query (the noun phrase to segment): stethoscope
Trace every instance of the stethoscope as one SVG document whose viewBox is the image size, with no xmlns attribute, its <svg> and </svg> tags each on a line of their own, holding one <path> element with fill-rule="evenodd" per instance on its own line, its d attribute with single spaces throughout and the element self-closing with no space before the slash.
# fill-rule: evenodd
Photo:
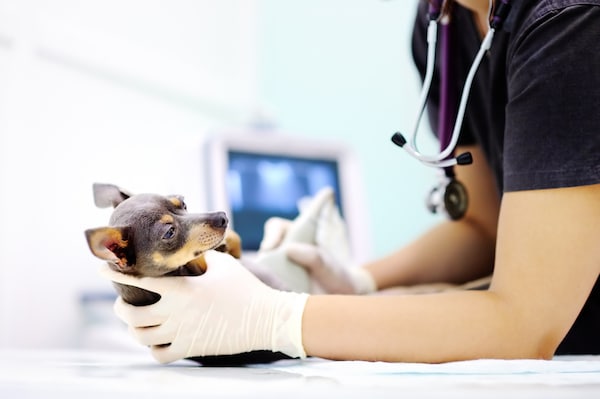
<svg viewBox="0 0 600 399">
<path fill-rule="evenodd" d="M 453 220 L 457 220 L 463 217 L 468 207 L 468 197 L 466 187 L 455 177 L 454 166 L 472 164 L 472 156 L 470 152 L 454 155 L 463 121 L 469 93 L 474 77 L 485 54 L 491 47 L 495 31 L 501 27 L 510 9 L 510 0 L 497 0 L 492 18 L 488 22 L 488 30 L 483 40 L 467 75 L 460 99 L 458 111 L 455 118 L 451 115 L 455 105 L 455 99 L 451 96 L 450 83 L 450 61 L 451 57 L 450 32 L 450 16 L 443 12 L 445 0 L 429 0 L 427 40 L 428 45 L 426 71 L 419 100 L 417 117 L 413 126 L 411 142 L 407 141 L 401 133 L 397 132 L 392 136 L 392 141 L 407 151 L 410 155 L 428 166 L 440 168 L 443 172 L 439 183 L 432 189 L 427 198 L 426 203 L 429 210 L 434 213 L 445 213 Z M 441 50 L 439 127 L 438 136 L 440 141 L 441 149 L 437 155 L 427 155 L 420 152 L 416 143 L 417 132 L 426 104 L 434 72 L 438 24 L 441 26 Z M 489 1 L 489 10 L 491 15 L 493 0 Z"/>
</svg>

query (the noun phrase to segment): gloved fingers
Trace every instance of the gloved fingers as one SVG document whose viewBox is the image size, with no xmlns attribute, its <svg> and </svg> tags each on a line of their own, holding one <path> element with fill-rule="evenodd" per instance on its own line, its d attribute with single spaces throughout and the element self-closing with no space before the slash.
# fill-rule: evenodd
<svg viewBox="0 0 600 399">
<path fill-rule="evenodd" d="M 98 271 L 101 276 L 109 280 L 123 284 L 131 285 L 133 283 L 135 284 L 139 278 L 123 274 L 112 269 L 110 267 L 106 262 L 103 262 Z"/>
<path fill-rule="evenodd" d="M 318 247 L 335 254 L 337 259 L 345 262 L 349 262 L 351 257 L 350 243 L 346 223 L 342 217 L 336 204 L 332 202 L 326 204 L 323 208 L 317 223 L 317 227 L 315 237 L 315 241 Z"/>
<path fill-rule="evenodd" d="M 336 204 L 331 202 L 324 205 L 317 224 L 317 240 L 322 239 L 321 236 L 326 239 L 338 239 L 345 236 L 347 229 L 346 224 L 339 212 L 339 210 Z"/>
<path fill-rule="evenodd" d="M 334 193 L 332 188 L 327 186 L 321 189 L 311 198 L 305 199 L 301 199 L 298 205 L 299 211 L 303 213 L 307 212 L 316 216 L 320 212 L 324 205 L 333 200 Z"/>
<path fill-rule="evenodd" d="M 258 277 L 253 274 L 237 259 L 226 253 L 211 250 L 204 253 L 207 266 L 206 272 L 201 276 L 188 278 L 194 280 L 194 291 L 197 291 L 196 299 L 201 303 L 205 303 L 214 299 L 216 295 L 223 295 L 222 292 L 237 287 L 241 289 L 257 288 L 260 286 L 268 288 Z"/>
<path fill-rule="evenodd" d="M 161 326 L 154 326 L 152 327 L 130 327 L 129 332 L 138 342 L 145 346 L 163 346 L 171 343 L 174 337 L 170 337 L 169 334 L 165 334 L 164 328 Z"/>
<path fill-rule="evenodd" d="M 185 358 L 197 356 L 204 356 L 204 348 L 196 348 L 195 338 L 190 342 L 189 337 L 187 338 L 180 336 L 190 325 L 184 322 L 181 326 L 180 324 L 177 329 L 173 329 L 166 335 L 164 335 L 170 343 L 158 344 L 151 345 L 151 352 L 153 357 L 159 362 L 164 364 L 173 362 Z M 165 339 L 161 337 L 158 341 L 165 341 Z M 190 348 L 194 348 L 195 352 L 190 352 Z"/>
<path fill-rule="evenodd" d="M 211 250 L 204 253 L 207 269 L 204 275 L 198 277 L 199 280 L 196 280 L 196 283 L 201 284 L 212 276 L 218 272 L 229 273 L 238 269 L 240 270 L 247 271 L 240 261 L 232 256 L 230 254 L 213 250 Z"/>
<path fill-rule="evenodd" d="M 172 279 L 170 278 L 164 279 L 166 278 L 139 277 L 128 275 L 112 270 L 107 263 L 103 263 L 99 270 L 100 275 L 105 278 L 114 282 L 122 284 L 141 288 L 161 294 L 167 290 L 173 283 L 173 281 L 169 282 L 167 281 Z M 176 277 L 171 278 L 176 279 Z"/>
<path fill-rule="evenodd" d="M 290 220 L 278 217 L 271 217 L 265 222 L 264 227 L 263 238 L 259 246 L 259 250 L 270 250 L 275 248 L 279 246 L 287 232 L 289 227 L 292 223 Z"/>
<path fill-rule="evenodd" d="M 279 246 L 293 221 L 277 217 L 271 217 L 265 223 L 263 229 L 263 238 L 259 246 L 259 251 L 264 250 L 270 250 Z M 300 213 L 305 213 L 317 220 L 322 209 L 326 204 L 333 202 L 334 194 L 332 187 L 324 187 L 312 197 L 308 198 L 304 198 L 299 201 L 298 206 Z"/>
<path fill-rule="evenodd" d="M 162 304 L 159 306 L 160 301 L 153 305 L 145 306 L 141 307 L 132 305 L 127 303 L 119 295 L 113 306 L 114 311 L 118 318 L 131 327 L 148 327 L 160 325 L 168 319 L 168 313 Z"/>
<path fill-rule="evenodd" d="M 207 265 L 207 269 L 216 265 L 220 266 L 222 265 L 231 266 L 235 265 L 236 266 L 241 265 L 240 261 L 229 254 L 225 252 L 221 252 L 214 250 L 209 250 L 204 253 L 205 260 Z"/>
<path fill-rule="evenodd" d="M 313 272 L 322 269 L 324 266 L 322 257 L 319 248 L 311 244 L 301 243 L 290 243 L 286 250 L 286 254 L 291 261 L 296 263 L 305 268 L 310 272 Z"/>
<path fill-rule="evenodd" d="M 151 354 L 159 363 L 164 364 L 171 363 L 175 361 L 179 360 L 183 358 L 179 351 L 174 350 L 173 344 L 168 344 L 166 345 L 157 345 L 151 347 Z"/>
<path fill-rule="evenodd" d="M 289 245 L 287 251 L 288 257 L 294 262 L 305 268 L 309 272 L 311 280 L 319 287 L 329 293 L 344 294 L 349 294 L 356 293 L 352 277 L 349 272 L 326 251 L 316 246 L 308 244 L 295 243 Z"/>
<path fill-rule="evenodd" d="M 278 276 L 269 268 L 262 264 L 253 261 L 248 259 L 242 259 L 241 262 L 247 269 L 263 283 L 272 288 L 283 291 L 289 291 L 291 290 L 287 282 L 286 282 Z"/>
</svg>

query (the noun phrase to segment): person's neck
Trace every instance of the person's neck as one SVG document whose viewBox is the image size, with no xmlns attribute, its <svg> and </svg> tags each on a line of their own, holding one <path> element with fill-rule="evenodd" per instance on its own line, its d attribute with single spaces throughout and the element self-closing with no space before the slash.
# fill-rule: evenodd
<svg viewBox="0 0 600 399">
<path fill-rule="evenodd" d="M 473 17 L 475 20 L 475 22 L 481 37 L 483 38 L 487 33 L 489 28 L 489 16 L 486 8 L 486 12 L 484 14 L 476 13 L 474 11 Z"/>
<path fill-rule="evenodd" d="M 474 20 L 482 38 L 486 34 L 488 29 L 489 13 L 489 0 L 455 0 L 464 7 L 472 11 Z"/>
</svg>

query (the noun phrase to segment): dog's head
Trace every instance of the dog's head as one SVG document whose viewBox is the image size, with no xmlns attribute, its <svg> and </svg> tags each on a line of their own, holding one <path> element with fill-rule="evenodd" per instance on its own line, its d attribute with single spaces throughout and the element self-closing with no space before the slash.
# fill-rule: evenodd
<svg viewBox="0 0 600 399">
<path fill-rule="evenodd" d="M 182 267 L 205 268 L 201 255 L 206 251 L 217 247 L 224 243 L 228 220 L 224 212 L 193 214 L 187 212 L 183 197 L 175 195 L 171 196 L 164 196 L 153 194 L 144 194 L 132 195 L 114 185 L 108 184 L 94 184 L 94 200 L 98 207 L 115 207 L 108 226 L 85 230 L 85 234 L 91 252 L 100 259 L 106 260 L 113 269 L 126 274 L 155 277 L 173 273 Z"/>
</svg>

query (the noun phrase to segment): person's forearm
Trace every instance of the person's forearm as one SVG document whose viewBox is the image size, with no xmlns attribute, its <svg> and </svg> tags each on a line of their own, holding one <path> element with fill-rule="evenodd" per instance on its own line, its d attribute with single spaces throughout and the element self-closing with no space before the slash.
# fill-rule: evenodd
<svg viewBox="0 0 600 399">
<path fill-rule="evenodd" d="M 372 275 L 379 289 L 419 284 L 442 283 L 461 284 L 491 274 L 493 266 L 498 215 L 500 205 L 492 173 L 487 164 L 482 150 L 477 146 L 465 146 L 457 149 L 458 153 L 468 151 L 472 153 L 476 167 L 472 165 L 456 168 L 457 177 L 465 186 L 469 194 L 469 205 L 466 216 L 458 222 L 447 221 L 434 228 L 401 250 L 365 266 Z"/>
<path fill-rule="evenodd" d="M 366 269 L 371 273 L 379 289 L 401 286 L 442 282 L 460 284 L 491 274 L 493 266 L 494 250 L 495 243 L 494 238 L 482 233 L 476 224 L 462 221 L 460 222 L 446 222 L 434 228 L 406 247 L 388 256 L 365 265 Z"/>
<path fill-rule="evenodd" d="M 308 355 L 339 360 L 357 360 L 403 362 L 429 362 L 433 363 L 482 358 L 548 358 L 554 349 L 544 351 L 538 348 L 539 337 L 531 332 L 520 330 L 518 326 L 526 325 L 499 296 L 489 291 L 467 292 L 412 296 L 313 296 L 308 299 L 303 318 L 303 344 Z"/>
</svg>

